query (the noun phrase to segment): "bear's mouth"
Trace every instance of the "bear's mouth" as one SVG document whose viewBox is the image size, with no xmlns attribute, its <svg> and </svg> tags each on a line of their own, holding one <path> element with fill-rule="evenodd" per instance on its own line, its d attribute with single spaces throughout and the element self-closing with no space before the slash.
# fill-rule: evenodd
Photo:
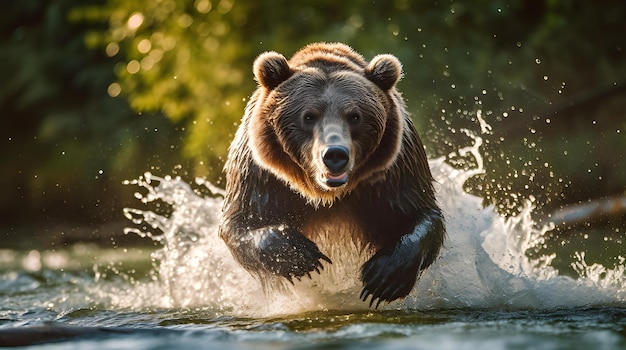
<svg viewBox="0 0 626 350">
<path fill-rule="evenodd" d="M 348 179 L 348 175 L 347 171 L 342 173 L 337 174 L 327 173 L 325 174 L 322 179 L 325 184 L 330 187 L 339 187 L 347 183 Z"/>
</svg>

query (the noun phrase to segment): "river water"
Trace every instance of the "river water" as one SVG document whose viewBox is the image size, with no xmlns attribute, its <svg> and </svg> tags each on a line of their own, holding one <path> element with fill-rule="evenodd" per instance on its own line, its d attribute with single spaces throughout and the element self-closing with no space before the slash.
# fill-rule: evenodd
<svg viewBox="0 0 626 350">
<path fill-rule="evenodd" d="M 335 262 L 320 274 L 292 285 L 273 281 L 259 282 L 236 263 L 216 233 L 221 205 L 221 190 L 200 179 L 190 185 L 177 178 L 147 174 L 127 184 L 137 187 L 136 198 L 154 209 L 127 209 L 124 214 L 130 219 L 127 234 L 138 234 L 159 243 L 155 248 L 106 248 L 82 244 L 51 251 L 0 250 L 0 345 L 47 349 L 203 349 L 311 349 L 321 348 L 350 349 L 500 349 L 521 348 L 552 349 L 607 349 L 626 348 L 626 282 L 623 256 L 616 256 L 618 263 L 609 266 L 587 263 L 586 256 L 594 247 L 577 251 L 570 257 L 575 276 L 561 274 L 552 265 L 560 251 L 528 257 L 528 250 L 540 251 L 551 227 L 532 221 L 533 200 L 521 203 L 521 214 L 504 220 L 491 207 L 483 208 L 481 199 L 463 192 L 463 182 L 482 171 L 479 149 L 481 138 L 475 138 L 475 144 L 458 152 L 476 157 L 478 168 L 467 171 L 452 168 L 439 158 L 430 162 L 437 184 L 438 198 L 447 218 L 448 236 L 440 258 L 425 272 L 408 298 L 372 309 L 359 300 L 358 267 L 363 258 L 349 249 L 319 243 Z"/>
</svg>

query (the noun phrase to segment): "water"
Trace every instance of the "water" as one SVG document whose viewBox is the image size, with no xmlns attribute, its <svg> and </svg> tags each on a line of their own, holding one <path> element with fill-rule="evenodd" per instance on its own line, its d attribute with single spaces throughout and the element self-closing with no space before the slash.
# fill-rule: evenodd
<svg viewBox="0 0 626 350">
<path fill-rule="evenodd" d="M 334 263 L 321 274 L 292 286 L 278 281 L 258 281 L 240 267 L 217 236 L 216 227 L 221 205 L 221 190 L 200 179 L 190 185 L 177 178 L 156 176 L 149 173 L 127 184 L 138 187 L 136 197 L 152 209 L 127 209 L 124 214 L 134 223 L 125 232 L 158 241 L 162 248 L 107 249 L 94 246 L 76 245 L 65 250 L 26 252 L 0 249 L 0 344 L 43 341 L 31 348 L 130 349 L 200 348 L 309 349 L 313 348 L 380 349 L 428 349 L 525 348 L 568 349 L 593 347 L 597 349 L 626 348 L 626 292 L 623 256 L 616 266 L 607 267 L 585 262 L 585 251 L 577 252 L 571 267 L 578 273 L 577 279 L 561 275 L 550 265 L 557 253 L 529 258 L 526 252 L 543 244 L 550 226 L 540 226 L 532 220 L 533 200 L 525 202 L 519 215 L 506 219 L 495 214 L 493 208 L 482 208 L 481 199 L 464 193 L 462 186 L 467 179 L 483 171 L 479 150 L 481 139 L 474 136 L 474 145 L 457 151 L 461 156 L 475 156 L 478 168 L 468 171 L 453 169 L 441 159 L 432 160 L 430 166 L 437 181 L 438 199 L 447 216 L 448 238 L 441 256 L 423 276 L 408 298 L 373 309 L 359 299 L 358 267 L 364 258 L 347 249 L 331 249 Z"/>
</svg>

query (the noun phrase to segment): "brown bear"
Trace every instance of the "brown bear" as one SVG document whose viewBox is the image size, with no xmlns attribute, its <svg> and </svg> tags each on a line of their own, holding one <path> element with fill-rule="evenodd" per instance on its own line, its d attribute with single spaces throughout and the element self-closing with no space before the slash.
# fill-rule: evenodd
<svg viewBox="0 0 626 350">
<path fill-rule="evenodd" d="M 371 295 L 370 306 L 403 298 L 411 291 L 420 273 L 436 259 L 445 237 L 444 218 L 435 198 L 431 174 L 424 149 L 400 94 L 395 87 L 403 72 L 397 57 L 387 54 L 375 56 L 369 63 L 347 45 L 336 43 L 315 43 L 302 48 L 288 61 L 281 53 L 265 52 L 254 61 L 253 72 L 259 86 L 249 101 L 226 162 L 226 192 L 219 232 L 236 259 L 249 271 L 263 278 L 264 274 L 281 276 L 292 282 L 323 268 L 323 262 L 332 263 L 315 242 L 321 227 L 337 227 L 330 238 L 334 245 L 357 240 L 369 258 L 361 267 L 360 276 L 363 286 L 360 298 L 365 301 Z"/>
</svg>

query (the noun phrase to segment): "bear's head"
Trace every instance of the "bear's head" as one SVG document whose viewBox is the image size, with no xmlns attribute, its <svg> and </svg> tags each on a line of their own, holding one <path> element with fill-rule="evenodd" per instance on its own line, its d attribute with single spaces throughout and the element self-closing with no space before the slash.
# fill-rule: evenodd
<svg viewBox="0 0 626 350">
<path fill-rule="evenodd" d="M 402 74 L 400 62 L 393 55 L 378 55 L 368 62 L 346 45 L 319 43 L 309 45 L 295 54 L 289 61 L 283 56 L 275 52 L 262 53 L 255 61 L 253 71 L 259 86 L 248 107 L 249 123 L 248 134 L 254 159 L 259 165 L 281 179 L 313 204 L 331 204 L 351 191 L 361 183 L 375 181 L 392 165 L 399 151 L 406 112 L 401 97 L 394 87 Z"/>
</svg>

